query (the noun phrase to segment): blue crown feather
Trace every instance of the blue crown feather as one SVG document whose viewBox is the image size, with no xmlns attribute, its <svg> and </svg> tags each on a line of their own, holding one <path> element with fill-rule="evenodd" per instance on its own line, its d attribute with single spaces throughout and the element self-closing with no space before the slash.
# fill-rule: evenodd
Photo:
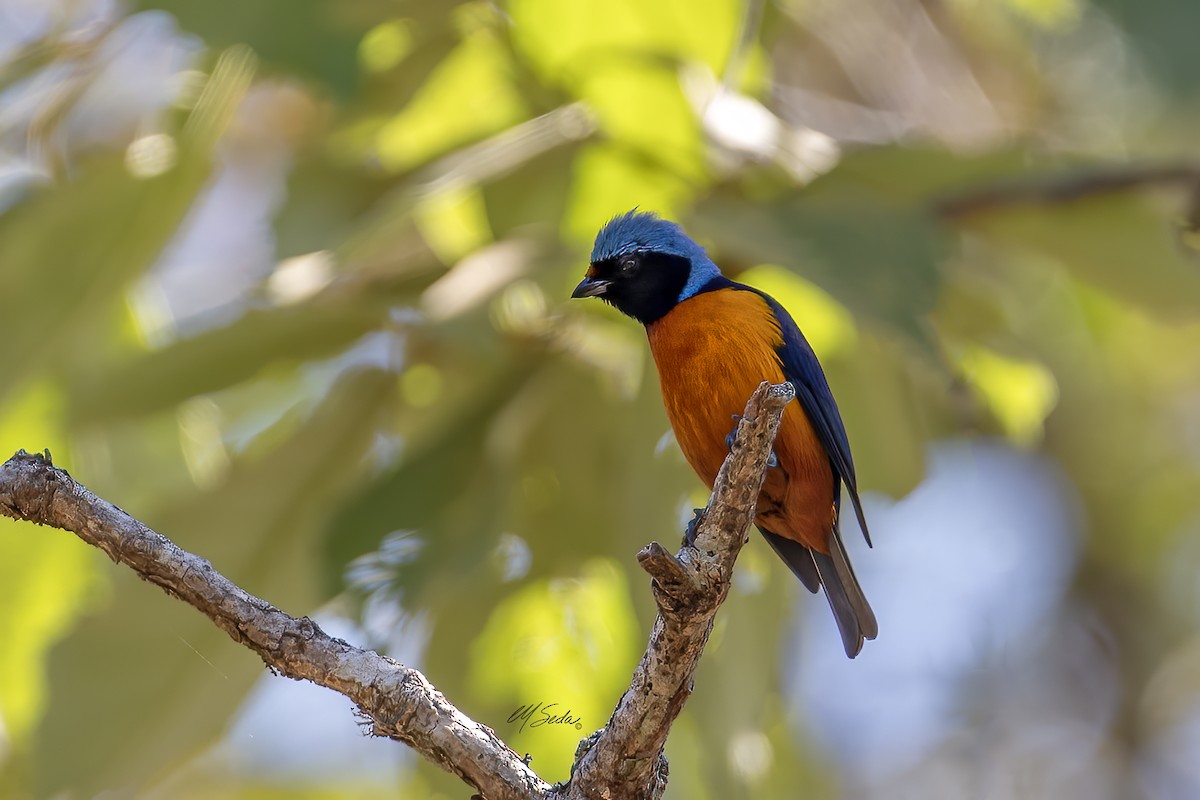
<svg viewBox="0 0 1200 800">
<path fill-rule="evenodd" d="M 592 264 L 632 253 L 643 252 L 663 253 L 687 259 L 691 265 L 689 278 L 678 299 L 682 301 L 695 294 L 708 282 L 721 274 L 719 269 L 708 257 L 704 249 L 687 235 L 679 225 L 649 212 L 639 212 L 636 208 L 611 219 L 597 235 L 591 257 Z"/>
</svg>

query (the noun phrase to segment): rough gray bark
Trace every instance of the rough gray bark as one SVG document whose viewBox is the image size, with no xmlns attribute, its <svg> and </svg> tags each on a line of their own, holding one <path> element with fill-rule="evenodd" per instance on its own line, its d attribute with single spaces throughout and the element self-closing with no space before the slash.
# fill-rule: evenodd
<svg viewBox="0 0 1200 800">
<path fill-rule="evenodd" d="M 728 593 L 734 563 L 752 521 L 769 454 L 784 407 L 795 396 L 791 386 L 762 384 L 751 398 L 696 535 L 695 547 L 684 547 L 676 557 L 654 542 L 638 553 L 639 562 L 650 575 L 659 613 L 646 651 L 607 726 L 580 744 L 570 782 L 552 787 L 536 775 L 491 729 L 470 719 L 445 699 L 419 671 L 327 635 L 307 617 L 295 618 L 250 595 L 215 570 L 206 560 L 184 551 L 110 503 L 94 495 L 44 456 L 19 452 L 0 467 L 0 514 L 70 531 L 168 593 L 198 609 L 237 642 L 253 650 L 275 672 L 330 688 L 351 699 L 372 722 L 373 733 L 405 742 L 430 761 L 463 779 L 488 800 L 606 798 L 610 800 L 659 797 L 666 785 L 667 765 L 662 752 L 670 727 L 692 690 L 692 677 L 709 635 L 716 612 Z"/>
</svg>

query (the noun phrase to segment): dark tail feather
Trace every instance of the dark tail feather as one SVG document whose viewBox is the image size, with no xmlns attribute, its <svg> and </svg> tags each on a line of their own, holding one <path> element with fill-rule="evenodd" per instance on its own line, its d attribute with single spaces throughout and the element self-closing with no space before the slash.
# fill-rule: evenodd
<svg viewBox="0 0 1200 800">
<path fill-rule="evenodd" d="M 815 593 L 820 589 L 821 580 L 810 552 L 809 548 L 793 540 L 782 537 L 759 526 L 757 527 L 775 551 L 810 592 Z"/>
<path fill-rule="evenodd" d="M 810 592 L 816 593 L 822 585 L 838 626 L 847 655 L 852 658 L 860 652 L 865 639 L 873 639 L 877 637 L 878 628 L 875 616 L 855 576 L 838 531 L 831 531 L 829 538 L 830 555 L 819 553 L 793 540 L 775 534 L 759 526 L 760 531 L 775 551 Z"/>
<path fill-rule="evenodd" d="M 839 533 L 835 528 L 829 535 L 830 556 L 811 550 L 811 557 L 825 589 L 825 593 L 839 629 L 847 657 L 854 658 L 861 650 L 865 639 L 875 639 L 878 633 L 877 621 L 852 569 Z"/>
<path fill-rule="evenodd" d="M 873 611 L 855 575 L 838 528 L 836 526 L 830 535 L 830 548 L 835 568 L 855 610 L 861 632 L 866 639 L 873 640 L 878 636 L 878 624 Z"/>
</svg>

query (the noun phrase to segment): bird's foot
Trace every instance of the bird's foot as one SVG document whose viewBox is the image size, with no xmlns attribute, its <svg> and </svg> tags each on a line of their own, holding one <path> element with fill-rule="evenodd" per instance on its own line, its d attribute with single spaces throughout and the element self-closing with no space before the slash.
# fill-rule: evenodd
<svg viewBox="0 0 1200 800">
<path fill-rule="evenodd" d="M 728 450 L 732 450 L 739 424 L 742 418 L 740 414 L 733 414 L 732 418 L 734 422 L 734 426 L 730 433 L 725 437 L 725 443 Z"/>
<path fill-rule="evenodd" d="M 684 546 L 694 547 L 698 526 L 704 515 L 706 508 L 695 508 L 693 518 L 687 525 L 683 542 Z"/>
<path fill-rule="evenodd" d="M 739 423 L 742 419 L 741 415 L 735 414 L 732 416 L 735 423 L 733 430 L 726 437 L 725 442 L 727 449 L 731 451 L 734 443 Z M 778 467 L 778 459 L 773 448 L 768 455 L 767 466 L 769 468 Z"/>
</svg>

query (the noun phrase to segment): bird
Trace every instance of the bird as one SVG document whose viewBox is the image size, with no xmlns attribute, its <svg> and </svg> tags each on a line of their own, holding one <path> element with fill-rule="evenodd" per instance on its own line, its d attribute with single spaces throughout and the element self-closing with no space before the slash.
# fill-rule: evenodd
<svg viewBox="0 0 1200 800">
<path fill-rule="evenodd" d="M 704 250 L 677 223 L 635 208 L 610 220 L 598 231 L 585 276 L 572 292 L 571 298 L 599 298 L 643 325 L 659 377 L 667 416 L 683 456 L 710 490 L 729 449 L 730 431 L 749 397 L 762 381 L 793 384 L 797 397 L 785 408 L 756 511 L 755 524 L 772 548 L 811 593 L 822 589 L 835 619 L 846 654 L 854 659 L 867 639 L 877 638 L 878 624 L 851 565 L 840 531 L 841 487 L 845 486 L 863 535 L 871 545 L 847 434 L 834 398 L 817 357 L 790 314 L 769 294 L 726 278 Z"/>
</svg>

